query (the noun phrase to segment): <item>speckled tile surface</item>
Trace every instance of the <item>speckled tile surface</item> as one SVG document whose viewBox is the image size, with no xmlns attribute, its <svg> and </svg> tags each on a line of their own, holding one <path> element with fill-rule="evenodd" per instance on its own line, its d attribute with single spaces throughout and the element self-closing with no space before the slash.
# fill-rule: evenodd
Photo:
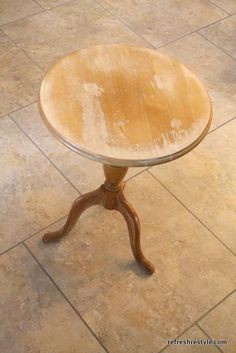
<svg viewBox="0 0 236 353">
<path fill-rule="evenodd" d="M 0 2 L 0 25 L 14 21 L 32 14 L 35 13 L 42 11 L 41 7 L 34 1 L 32 0 L 12 0 L 8 1 L 2 0 Z"/>
<path fill-rule="evenodd" d="M 123 20 L 137 33 L 141 35 L 149 42 L 156 47 L 172 41 L 203 26 L 207 25 L 220 19 L 227 15 L 224 11 L 218 8 L 208 1 L 196 0 L 189 1 L 185 0 L 180 1 L 176 0 L 163 0 L 141 1 L 141 6 L 139 1 L 127 0 L 123 1 L 115 0 L 104 0 L 104 4 L 109 6 L 112 13 Z"/>
<path fill-rule="evenodd" d="M 0 165 L 0 192 L 1 196 L 0 200 L 1 210 L 0 247 L 0 253 L 39 230 L 67 214 L 72 202 L 78 195 L 74 189 L 20 130 L 10 118 L 5 117 L 0 120 L 0 148 L 1 152 Z"/>
<path fill-rule="evenodd" d="M 193 151 L 183 157 L 168 164 L 153 167 L 149 170 L 176 196 L 220 238 L 232 251 L 236 252 L 236 240 L 235 236 L 236 232 L 235 214 L 236 208 L 236 181 L 235 177 L 236 165 L 235 155 L 236 131 L 236 119 L 214 131 L 206 137 L 204 141 Z"/>
<path fill-rule="evenodd" d="M 114 352 L 150 353 L 162 349 L 169 337 L 174 337 L 192 322 L 197 319 L 234 288 L 236 281 L 235 271 L 236 267 L 236 258 L 227 250 L 148 173 L 144 172 L 128 182 L 126 186 L 126 195 L 135 208 L 140 217 L 141 222 L 143 251 L 146 257 L 155 265 L 158 272 L 150 277 L 143 272 L 134 261 L 129 247 L 127 227 L 120 215 L 114 211 L 109 212 L 99 207 L 90 208 L 82 217 L 80 221 L 70 235 L 59 243 L 46 245 L 41 242 L 42 233 L 27 241 L 27 245 L 77 308 L 94 331 L 100 338 L 109 351 Z M 59 224 L 53 228 L 59 228 Z"/>
<path fill-rule="evenodd" d="M 74 353 L 101 353 L 105 352 L 102 347 L 83 322 L 76 314 L 47 276 L 42 270 L 25 247 L 21 245 L 8 253 L 3 255 L 0 259 L 0 290 L 1 294 L 0 307 L 0 322 L 1 326 L 0 335 L 0 340 L 1 352 L 6 353 L 34 353 L 32 352 L 63 353 L 67 352 Z"/>
<path fill-rule="evenodd" d="M 234 353 L 236 349 L 236 338 L 235 334 L 236 330 L 236 324 L 235 320 L 236 314 L 236 291 L 227 298 L 215 308 L 206 316 L 199 322 L 200 326 L 210 334 L 213 339 L 216 339 L 222 337 L 229 342 L 227 345 L 222 345 L 220 346 L 223 352 L 228 353 Z"/>
<path fill-rule="evenodd" d="M 42 68 L 47 69 L 61 56 L 78 49 L 92 45 L 114 42 L 122 42 L 132 44 L 137 44 L 145 46 L 150 46 L 147 42 L 139 37 L 132 31 L 118 20 L 110 15 L 101 7 L 91 0 L 87 1 L 83 0 L 82 2 L 78 1 L 61 6 L 51 10 L 11 24 L 3 26 L 3 30 L 23 48 L 33 60 L 39 64 Z"/>
<path fill-rule="evenodd" d="M 236 40 L 236 15 L 233 16 L 228 18 L 210 26 L 200 31 L 201 34 L 226 52 L 232 56 L 236 59 L 236 44 L 235 46 Z"/>
<path fill-rule="evenodd" d="M 25 54 L 9 42 L 6 37 L 1 36 L 1 42 L 0 63 L 0 70 L 1 74 L 0 87 L 1 94 L 0 107 L 0 117 L 7 114 L 12 111 L 18 109 L 27 104 L 34 102 L 37 96 L 40 83 L 43 76 L 42 72 Z"/>
<path fill-rule="evenodd" d="M 216 127 L 236 116 L 236 61 L 223 52 L 198 34 L 195 33 L 163 47 L 159 49 L 164 53 L 173 57 L 180 61 L 193 71 L 205 85 L 208 90 L 210 96 L 213 104 L 213 119 L 211 129 Z"/>
</svg>

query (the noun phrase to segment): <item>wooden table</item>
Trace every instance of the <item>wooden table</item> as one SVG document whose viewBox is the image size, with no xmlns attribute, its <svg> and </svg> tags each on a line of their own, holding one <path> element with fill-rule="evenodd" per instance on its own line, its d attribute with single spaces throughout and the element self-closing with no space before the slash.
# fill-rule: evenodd
<svg viewBox="0 0 236 353">
<path fill-rule="evenodd" d="M 145 48 L 120 44 L 108 44 L 86 48 L 73 53 L 63 58 L 50 69 L 44 78 L 41 86 L 39 104 L 41 115 L 48 128 L 59 140 L 70 148 L 87 158 L 103 163 L 105 182 L 98 189 L 77 198 L 73 204 L 65 225 L 58 231 L 45 234 L 43 238 L 44 242 L 56 241 L 67 234 L 75 224 L 82 212 L 92 205 L 101 205 L 110 210 L 117 209 L 124 217 L 128 226 L 131 247 L 135 259 L 150 273 L 154 273 L 154 267 L 143 255 L 140 242 L 140 226 L 138 216 L 123 194 L 124 183 L 123 179 L 129 167 L 148 166 L 164 163 L 180 157 L 191 150 L 201 141 L 208 131 L 211 121 L 212 111 L 210 99 L 204 87 L 194 74 L 178 62 L 156 51 Z"/>
</svg>

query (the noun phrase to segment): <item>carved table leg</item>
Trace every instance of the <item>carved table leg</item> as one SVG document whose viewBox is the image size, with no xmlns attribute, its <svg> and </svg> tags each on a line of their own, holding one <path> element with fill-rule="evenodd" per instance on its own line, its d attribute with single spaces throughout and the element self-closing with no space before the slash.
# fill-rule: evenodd
<svg viewBox="0 0 236 353">
<path fill-rule="evenodd" d="M 95 205 L 101 205 L 110 210 L 116 209 L 123 215 L 127 223 L 129 232 L 130 242 L 133 254 L 138 263 L 151 274 L 154 272 L 154 267 L 144 256 L 141 249 L 140 238 L 140 226 L 138 217 L 135 211 L 125 198 L 123 194 L 124 183 L 123 179 L 128 169 L 124 167 L 115 167 L 108 165 L 103 165 L 104 171 L 106 179 L 103 185 L 96 190 L 80 196 L 73 204 L 66 222 L 64 226 L 57 231 L 48 233 L 43 236 L 43 240 L 45 243 L 56 241 L 68 234 L 71 229 L 72 229 L 82 213 L 84 211 L 89 207 Z"/>
<path fill-rule="evenodd" d="M 122 191 L 120 191 L 117 196 L 116 200 L 115 209 L 117 209 L 124 217 L 127 223 L 129 233 L 131 248 L 134 256 L 138 263 L 142 265 L 148 272 L 152 274 L 155 270 L 154 267 L 144 256 L 141 249 L 140 236 L 140 224 L 139 219 L 133 207 L 129 204 L 124 195 Z"/>
<path fill-rule="evenodd" d="M 85 194 L 77 198 L 74 202 L 68 216 L 67 220 L 65 224 L 62 228 L 57 231 L 48 233 L 43 236 L 43 241 L 47 243 L 50 242 L 56 241 L 61 238 L 68 234 L 71 229 L 73 228 L 83 211 L 84 211 L 91 206 L 99 204 L 102 204 L 103 196 L 103 190 L 101 187 L 96 190 Z"/>
</svg>

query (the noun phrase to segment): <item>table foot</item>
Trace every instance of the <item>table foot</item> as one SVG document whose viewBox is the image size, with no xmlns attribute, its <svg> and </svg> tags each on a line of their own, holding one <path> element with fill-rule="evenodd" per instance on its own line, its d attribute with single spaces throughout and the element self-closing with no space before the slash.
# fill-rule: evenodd
<svg viewBox="0 0 236 353">
<path fill-rule="evenodd" d="M 75 225 L 83 211 L 84 211 L 91 206 L 96 205 L 101 205 L 107 209 L 112 210 L 116 210 L 120 212 L 126 220 L 129 232 L 131 248 L 134 256 L 138 263 L 151 275 L 154 271 L 154 266 L 146 259 L 141 250 L 140 235 L 140 225 L 138 217 L 133 207 L 127 201 L 123 193 L 124 184 L 123 179 L 127 171 L 127 168 L 104 165 L 104 171 L 106 178 L 104 184 L 94 191 L 84 194 L 75 200 L 70 211 L 65 225 L 57 231 L 46 233 L 43 237 L 43 241 L 46 243 L 55 242 L 69 233 Z"/>
<path fill-rule="evenodd" d="M 85 210 L 91 206 L 101 204 L 103 203 L 103 197 L 104 192 L 102 187 L 101 187 L 96 190 L 85 194 L 77 198 L 74 202 L 69 213 L 67 220 L 65 224 L 62 228 L 57 231 L 46 233 L 43 237 L 43 241 L 46 243 L 58 241 L 61 238 L 68 234 L 72 229 L 74 227 L 80 216 Z"/>
<path fill-rule="evenodd" d="M 123 216 L 126 220 L 129 232 L 130 243 L 133 254 L 138 263 L 146 270 L 151 274 L 155 271 L 155 269 L 153 265 L 146 259 L 142 252 L 140 240 L 140 223 L 137 214 L 134 209 L 129 203 L 126 199 L 123 193 L 123 191 L 120 191 L 117 196 L 115 205 L 115 209 L 119 211 Z"/>
</svg>

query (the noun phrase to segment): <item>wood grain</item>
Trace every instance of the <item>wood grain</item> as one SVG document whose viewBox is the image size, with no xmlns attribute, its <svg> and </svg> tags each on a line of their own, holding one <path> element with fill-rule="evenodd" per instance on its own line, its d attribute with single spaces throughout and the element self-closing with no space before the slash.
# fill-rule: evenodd
<svg viewBox="0 0 236 353">
<path fill-rule="evenodd" d="M 206 134 L 210 126 L 212 111 L 210 99 L 204 87 L 194 74 L 178 62 L 154 50 L 145 48 L 120 44 L 108 44 L 86 48 L 70 54 L 62 59 L 53 66 L 46 75 L 41 86 L 39 103 L 41 114 L 45 123 L 55 136 L 69 147 L 88 158 L 115 166 L 142 166 L 160 164 L 182 156 L 196 146 Z"/>
</svg>

